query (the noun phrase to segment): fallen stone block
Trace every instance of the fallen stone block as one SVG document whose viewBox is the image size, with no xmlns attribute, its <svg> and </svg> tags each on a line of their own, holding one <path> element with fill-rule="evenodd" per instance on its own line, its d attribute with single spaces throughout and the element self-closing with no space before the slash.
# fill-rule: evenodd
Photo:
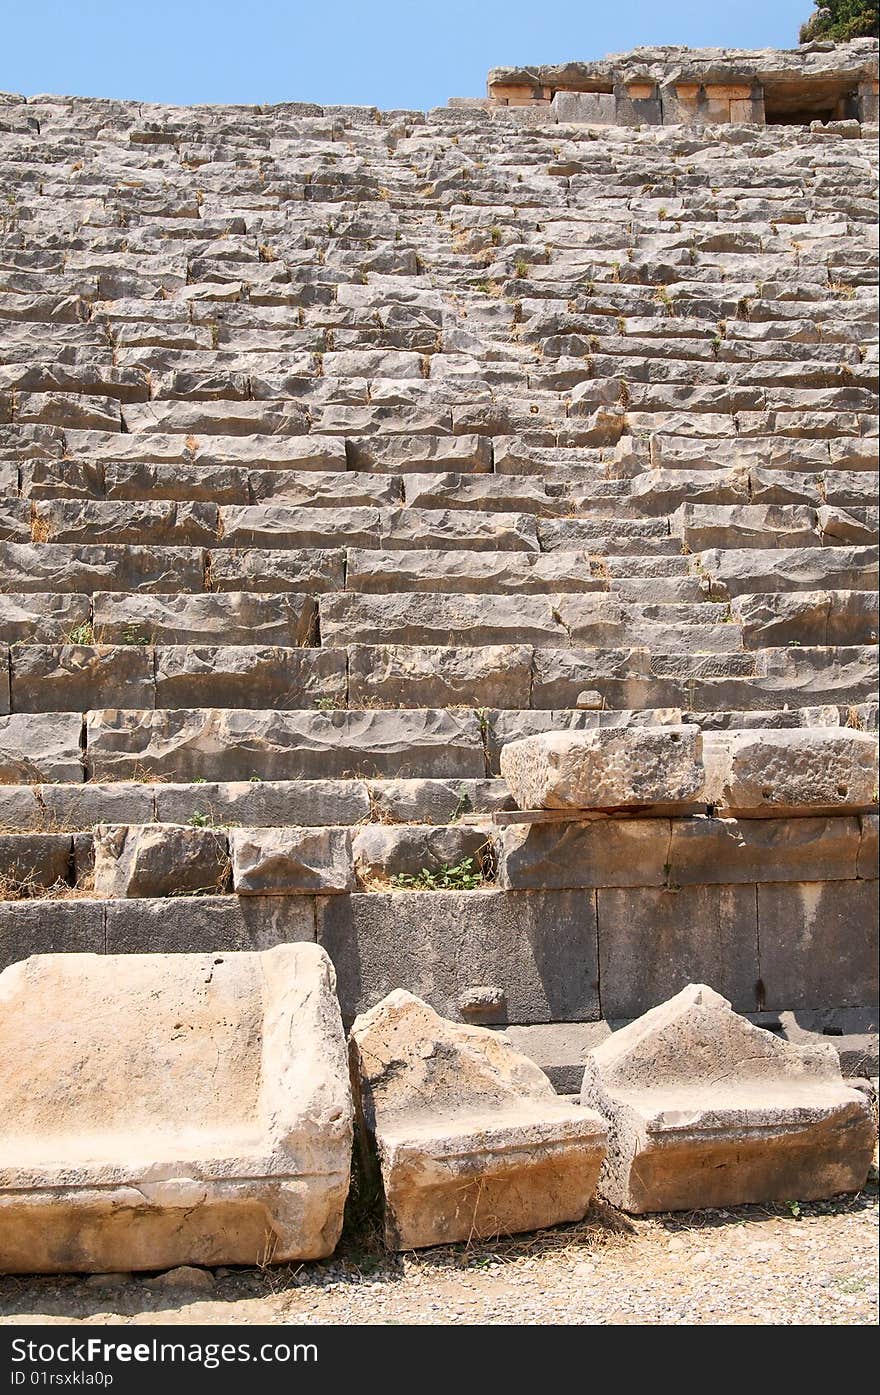
<svg viewBox="0 0 880 1395">
<path fill-rule="evenodd" d="M 872 734 L 848 728 L 814 728 L 705 733 L 706 801 L 735 812 L 852 807 L 864 807 L 876 801 L 878 781 L 878 743 Z"/>
<path fill-rule="evenodd" d="M 233 888 L 237 894 L 274 895 L 294 895 L 300 893 L 340 893 L 354 890 L 354 872 L 350 831 L 346 828 L 272 827 L 230 829 L 229 840 L 232 863 Z"/>
<path fill-rule="evenodd" d="M 229 853 L 226 832 L 207 828 L 155 824 L 135 826 L 97 826 L 94 833 L 95 881 L 95 896 L 112 898 L 133 898 L 216 893 L 225 890 L 229 879 Z"/>
<path fill-rule="evenodd" d="M 605 1150 L 605 1126 L 597 1113 L 557 1097 L 547 1077 L 500 1034 L 444 1020 L 417 997 L 398 989 L 354 1023 L 349 1041 L 362 1159 L 371 1171 L 375 1152 L 384 1192 L 385 1240 L 389 1249 L 404 1250 L 526 1231 L 582 1218 L 589 1205 Z"/>
<path fill-rule="evenodd" d="M 12 966 L 1 976 L 0 1106 L 9 1124 L 0 1147 L 0 1268 L 6 1272 L 105 1272 L 167 1269 L 179 1265 L 258 1264 L 330 1255 L 339 1237 L 349 1181 L 352 1108 L 333 969 L 322 949 L 299 943 L 257 953 L 105 956 L 88 954 L 36 956 Z"/>
<path fill-rule="evenodd" d="M 700 798 L 703 786 L 702 737 L 698 727 L 686 724 L 674 726 L 604 728 L 600 727 L 574 732 L 553 732 L 508 743 L 501 751 L 501 771 L 518 806 L 524 809 L 555 808 L 590 809 L 676 803 Z"/>
<path fill-rule="evenodd" d="M 581 1093 L 582 1105 L 602 1112 L 609 1125 L 608 1153 L 599 1182 L 600 1193 L 613 1204 L 632 1213 L 697 1209 L 793 1199 L 809 1200 L 858 1190 L 864 1185 L 874 1143 L 872 1107 L 864 1094 L 843 1084 L 838 1055 L 832 1045 L 796 1046 L 754 1026 L 732 1011 L 728 1001 L 704 985 L 693 984 L 606 1039 L 589 1053 Z"/>
</svg>

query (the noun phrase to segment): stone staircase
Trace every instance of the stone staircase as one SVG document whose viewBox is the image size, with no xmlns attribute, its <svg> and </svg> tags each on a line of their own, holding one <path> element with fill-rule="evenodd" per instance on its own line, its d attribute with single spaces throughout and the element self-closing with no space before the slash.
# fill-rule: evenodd
<svg viewBox="0 0 880 1395">
<path fill-rule="evenodd" d="M 548 730 L 689 721 L 708 733 L 745 728 L 877 728 L 876 128 L 850 121 L 821 126 L 568 126 L 543 106 L 452 106 L 427 113 L 308 105 L 170 108 L 98 99 L 0 97 L 0 711 L 0 963 L 45 950 L 230 950 L 317 937 L 335 960 L 346 1019 L 401 985 L 452 1017 L 523 1027 L 634 1017 L 693 980 L 711 981 L 742 1012 L 792 1011 L 832 1024 L 875 1001 L 876 805 L 818 817 L 718 818 L 714 809 L 605 822 L 603 837 L 632 844 L 537 884 L 513 889 L 493 880 L 500 822 L 513 805 L 498 764 L 504 742 Z M 229 875 L 230 839 L 247 829 L 342 830 L 343 885 L 268 873 L 246 894 Z M 163 878 L 96 896 L 91 882 L 97 827 L 167 826 Z M 400 880 L 468 862 L 481 885 L 419 892 Z M 209 876 L 194 897 L 174 874 L 219 829 Z M 679 866 L 676 839 L 701 852 Z"/>
</svg>

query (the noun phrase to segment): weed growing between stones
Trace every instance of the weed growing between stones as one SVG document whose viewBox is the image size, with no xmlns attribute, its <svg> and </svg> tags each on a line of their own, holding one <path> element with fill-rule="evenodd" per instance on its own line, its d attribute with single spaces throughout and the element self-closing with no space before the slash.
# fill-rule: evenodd
<svg viewBox="0 0 880 1395">
<path fill-rule="evenodd" d="M 417 874 L 395 874 L 389 879 L 393 889 L 430 891 L 441 890 L 469 891 L 484 885 L 486 880 L 483 869 L 473 857 L 467 857 L 454 864 L 445 864 L 433 871 L 423 867 Z"/>
</svg>

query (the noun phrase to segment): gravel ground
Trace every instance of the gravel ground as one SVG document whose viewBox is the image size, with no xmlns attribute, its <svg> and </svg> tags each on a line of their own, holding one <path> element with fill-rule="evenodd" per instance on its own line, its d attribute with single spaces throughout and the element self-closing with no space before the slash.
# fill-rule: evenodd
<svg viewBox="0 0 880 1395">
<path fill-rule="evenodd" d="M 877 1323 L 877 1187 L 871 1184 L 863 1194 L 826 1201 L 630 1219 L 598 1203 L 583 1223 L 490 1244 L 451 1247 L 391 1258 L 382 1253 L 375 1231 L 363 1226 L 358 1238 L 345 1241 L 333 1260 L 274 1269 L 197 1271 L 190 1286 L 176 1287 L 174 1274 L 157 1278 L 0 1278 L 0 1323 L 152 1324 L 159 1323 L 453 1324 L 860 1325 Z"/>
</svg>

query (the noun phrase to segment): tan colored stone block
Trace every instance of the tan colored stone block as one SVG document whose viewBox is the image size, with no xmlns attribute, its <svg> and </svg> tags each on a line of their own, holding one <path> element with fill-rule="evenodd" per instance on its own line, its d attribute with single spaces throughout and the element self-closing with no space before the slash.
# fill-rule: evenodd
<svg viewBox="0 0 880 1395">
<path fill-rule="evenodd" d="M 352 1110 L 333 968 L 322 949 L 298 943 L 260 953 L 99 956 L 88 954 L 36 956 L 12 966 L 0 976 L 0 1109 L 7 1122 L 0 1148 L 0 1269 L 6 1272 L 104 1272 L 163 1269 L 179 1265 L 256 1264 L 327 1256 L 338 1241 L 349 1180 Z"/>
<path fill-rule="evenodd" d="M 837 1052 L 832 1045 L 796 1046 L 754 1026 L 733 1012 L 728 1001 L 704 985 L 691 984 L 671 999 L 615 1033 L 589 1053 L 581 1094 L 582 1104 L 601 1112 L 609 1123 L 609 1148 L 598 1186 L 613 1205 L 634 1213 L 696 1209 L 792 1199 L 811 1199 L 859 1190 L 864 1184 L 874 1144 L 872 1109 L 865 1095 L 843 1084 Z"/>
<path fill-rule="evenodd" d="M 594 1110 L 578 1108 L 556 1095 L 546 1075 L 498 1033 L 445 1021 L 417 997 L 397 989 L 374 1008 L 355 1020 L 350 1037 L 350 1053 L 363 1154 L 375 1149 L 384 1192 L 386 1245 L 401 1250 L 514 1233 L 582 1218 L 588 1208 L 605 1149 L 605 1126 Z"/>
</svg>

